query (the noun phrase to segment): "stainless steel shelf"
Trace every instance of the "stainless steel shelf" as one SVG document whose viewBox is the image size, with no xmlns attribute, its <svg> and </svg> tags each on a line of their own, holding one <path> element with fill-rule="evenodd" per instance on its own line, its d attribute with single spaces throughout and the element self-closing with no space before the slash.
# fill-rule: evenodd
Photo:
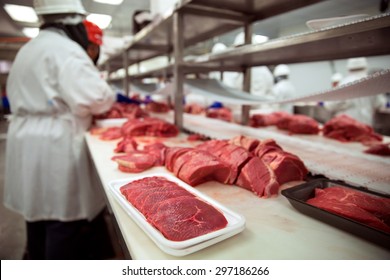
<svg viewBox="0 0 390 280">
<path fill-rule="evenodd" d="M 272 65 L 282 63 L 292 63 L 318 61 L 332 59 L 338 59 L 361 56 L 383 55 L 390 53 L 390 19 L 390 14 L 384 14 L 352 23 L 339 26 L 277 39 L 262 44 L 242 46 L 222 53 L 205 55 L 197 58 L 195 61 L 198 66 L 218 67 L 222 70 L 233 67 L 250 67 L 262 65 Z"/>
<path fill-rule="evenodd" d="M 128 65 L 130 65 L 162 55 L 168 55 L 173 52 L 173 28 L 174 30 L 173 16 L 175 12 L 183 14 L 183 47 L 187 47 L 244 26 L 259 20 L 267 18 L 319 2 L 324 0 L 302 0 L 298 1 L 284 0 L 275 1 L 253 0 L 238 1 L 232 0 L 227 1 L 217 0 L 210 1 L 200 0 L 182 0 L 179 6 L 171 13 L 153 20 L 153 22 L 136 34 L 131 45 L 123 52 L 127 52 L 128 60 Z M 110 64 L 110 72 L 123 68 L 123 55 L 117 55 L 109 59 L 106 63 Z"/>
</svg>

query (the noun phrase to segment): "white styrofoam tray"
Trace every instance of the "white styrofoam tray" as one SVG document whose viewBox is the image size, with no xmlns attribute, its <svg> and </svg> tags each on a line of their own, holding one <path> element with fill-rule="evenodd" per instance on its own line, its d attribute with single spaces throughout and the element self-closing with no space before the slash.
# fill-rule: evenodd
<svg viewBox="0 0 390 280">
<path fill-rule="evenodd" d="M 158 173 L 145 175 L 141 175 L 126 179 L 120 179 L 109 182 L 109 188 L 126 212 L 136 223 L 152 240 L 162 251 L 175 256 L 183 256 L 197 251 L 219 242 L 243 231 L 245 227 L 245 218 L 239 214 L 232 211 L 216 201 L 200 192 L 191 186 L 185 183 L 176 177 L 168 173 L 162 173 Z M 154 227 L 145 219 L 144 215 L 140 212 L 121 194 L 120 187 L 130 182 L 144 178 L 158 176 L 163 177 L 177 184 L 222 212 L 228 222 L 226 227 L 210 233 L 183 241 L 175 241 L 169 240 L 162 235 L 161 232 Z"/>
<path fill-rule="evenodd" d="M 109 119 L 104 119 L 96 120 L 95 122 L 97 127 L 121 127 L 124 123 L 128 121 L 128 119 L 126 118 L 113 118 Z"/>
</svg>

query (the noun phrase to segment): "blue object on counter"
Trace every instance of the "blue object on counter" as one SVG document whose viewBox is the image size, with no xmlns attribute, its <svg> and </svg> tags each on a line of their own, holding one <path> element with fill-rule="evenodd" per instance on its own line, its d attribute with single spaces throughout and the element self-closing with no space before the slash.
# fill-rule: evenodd
<svg viewBox="0 0 390 280">
<path fill-rule="evenodd" d="M 222 103 L 217 101 L 216 101 L 214 102 L 213 103 L 213 104 L 208 107 L 210 108 L 223 108 L 224 107 Z"/>
<path fill-rule="evenodd" d="M 140 101 L 127 97 L 119 93 L 117 93 L 117 96 L 116 101 L 121 103 L 136 104 L 140 104 Z"/>
</svg>

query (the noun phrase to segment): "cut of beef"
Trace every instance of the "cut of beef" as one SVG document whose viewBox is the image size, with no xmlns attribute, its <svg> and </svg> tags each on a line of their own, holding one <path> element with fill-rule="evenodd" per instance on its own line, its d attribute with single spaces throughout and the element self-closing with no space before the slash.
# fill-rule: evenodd
<svg viewBox="0 0 390 280">
<path fill-rule="evenodd" d="M 286 117 L 290 116 L 291 115 L 285 112 L 272 112 L 274 113 L 266 114 L 255 114 L 251 116 L 249 124 L 252 127 L 264 127 L 269 126 L 276 125 L 282 120 Z"/>
<path fill-rule="evenodd" d="M 239 186 L 254 192 L 254 193 L 260 197 L 269 197 L 278 194 L 279 186 L 274 173 L 270 167 L 266 164 L 258 157 L 253 157 L 243 166 L 236 182 L 237 186 Z"/>
<path fill-rule="evenodd" d="M 123 136 L 121 132 L 121 128 L 119 127 L 110 127 L 102 133 L 100 135 L 100 139 L 102 140 L 106 140 L 106 141 L 110 140 L 114 140 L 119 139 Z"/>
<path fill-rule="evenodd" d="M 213 118 L 222 120 L 227 122 L 231 122 L 233 120 L 233 116 L 231 110 L 225 107 L 221 108 L 211 108 L 207 110 L 206 115 L 209 118 Z"/>
<path fill-rule="evenodd" d="M 373 214 L 390 225 L 390 199 L 376 196 L 361 192 L 352 189 L 339 186 L 333 186 L 325 189 L 321 189 L 317 188 L 315 192 L 315 196 L 319 198 L 320 197 L 323 199 L 339 201 L 345 203 L 352 203 L 361 208 Z"/>
<path fill-rule="evenodd" d="M 308 173 L 307 169 L 301 160 L 296 156 L 292 154 L 282 151 L 271 151 L 260 158 L 271 167 L 275 174 L 278 182 L 281 185 L 288 182 L 295 181 L 301 181 L 305 179 Z"/>
<path fill-rule="evenodd" d="M 162 143 L 153 143 L 155 144 L 146 145 L 143 149 L 144 152 L 155 156 L 156 158 L 155 166 L 164 166 L 165 164 L 165 154 L 167 148 L 169 148 Z"/>
<path fill-rule="evenodd" d="M 223 214 L 216 208 L 195 196 L 177 184 L 162 177 L 148 177 L 130 182 L 119 189 L 126 199 L 143 214 L 148 222 L 156 228 L 168 239 L 174 241 L 182 241 L 216 231 L 227 226 L 228 222 Z"/>
<path fill-rule="evenodd" d="M 243 147 L 245 149 L 250 152 L 254 151 L 259 144 L 260 142 L 259 140 L 254 138 L 248 137 L 241 135 L 239 135 L 229 140 L 229 143 L 232 144 Z"/>
<path fill-rule="evenodd" d="M 214 180 L 224 183 L 228 180 L 230 172 L 230 168 L 219 159 L 206 151 L 196 149 L 192 149 L 178 156 L 175 161 L 173 171 L 176 176 L 185 182 L 192 186 L 198 185 L 207 181 Z"/>
<path fill-rule="evenodd" d="M 261 141 L 254 151 L 253 150 L 253 154 L 261 158 L 266 154 L 273 151 L 282 151 L 283 149 L 277 144 L 275 140 L 271 139 L 266 139 L 262 141 Z"/>
<path fill-rule="evenodd" d="M 112 161 L 113 160 L 118 163 L 118 167 L 121 171 L 133 173 L 138 173 L 146 170 L 154 166 L 155 163 L 157 159 L 154 155 L 139 151 L 135 151 L 125 155 L 121 155 L 112 157 Z"/>
<path fill-rule="evenodd" d="M 340 115 L 333 118 L 326 123 L 323 128 L 323 136 L 334 139 L 343 142 L 355 142 L 378 141 L 382 141 L 383 137 L 380 135 L 375 133 L 371 127 L 365 124 L 361 123 L 354 119 L 346 115 Z"/>
<path fill-rule="evenodd" d="M 192 148 L 178 147 L 169 147 L 166 149 L 165 156 L 165 166 L 169 171 L 174 172 L 174 168 L 175 162 L 177 157 L 186 152 L 192 150 Z"/>
<path fill-rule="evenodd" d="M 371 144 L 370 147 L 363 151 L 366 153 L 382 156 L 390 156 L 390 143 L 374 143 L 376 144 Z"/>
<path fill-rule="evenodd" d="M 305 202 L 309 204 L 325 210 L 354 220 L 375 228 L 386 232 L 390 233 L 390 227 L 388 223 L 390 214 L 389 207 L 390 209 L 390 199 L 379 198 L 353 190 L 341 187 L 329 187 L 325 189 L 316 189 L 314 198 L 309 199 Z"/>
<path fill-rule="evenodd" d="M 125 137 L 120 141 L 118 142 L 116 147 L 114 150 L 115 153 L 129 153 L 137 150 L 137 142 L 131 137 Z"/>
<path fill-rule="evenodd" d="M 305 115 L 292 115 L 288 124 L 288 131 L 293 134 L 318 134 L 320 130 L 318 122 L 312 118 Z"/>
<path fill-rule="evenodd" d="M 144 118 L 140 119 L 136 119 L 131 121 L 126 122 L 122 127 L 122 135 L 127 136 L 147 136 L 168 137 L 173 137 L 177 136 L 179 132 L 178 128 L 174 125 L 159 119 L 155 118 Z"/>
<path fill-rule="evenodd" d="M 174 241 L 181 241 L 186 240 L 212 232 L 226 227 L 227 221 L 223 214 L 207 203 L 195 197 L 179 197 L 177 198 L 171 198 L 161 203 L 155 215 L 149 217 L 148 221 L 156 227 L 167 238 Z"/>
</svg>

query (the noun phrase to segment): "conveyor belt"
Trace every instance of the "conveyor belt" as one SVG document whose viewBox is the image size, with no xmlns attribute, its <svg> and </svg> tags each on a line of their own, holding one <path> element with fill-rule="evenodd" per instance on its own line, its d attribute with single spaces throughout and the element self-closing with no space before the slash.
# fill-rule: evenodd
<svg viewBox="0 0 390 280">
<path fill-rule="evenodd" d="M 366 147 L 359 143 L 342 143 L 317 135 L 298 135 L 290 136 L 285 132 L 272 128 L 262 129 L 254 128 L 226 122 L 197 115 L 184 114 L 184 128 L 189 131 L 207 136 L 216 139 L 229 139 L 240 134 L 260 139 L 272 138 L 286 150 L 299 156 L 313 175 L 321 174 L 331 179 L 344 181 L 351 184 L 365 187 L 390 194 L 390 159 L 378 156 L 366 154 L 362 152 Z M 172 121 L 173 116 L 172 112 L 169 114 L 157 116 L 168 121 Z"/>
</svg>

